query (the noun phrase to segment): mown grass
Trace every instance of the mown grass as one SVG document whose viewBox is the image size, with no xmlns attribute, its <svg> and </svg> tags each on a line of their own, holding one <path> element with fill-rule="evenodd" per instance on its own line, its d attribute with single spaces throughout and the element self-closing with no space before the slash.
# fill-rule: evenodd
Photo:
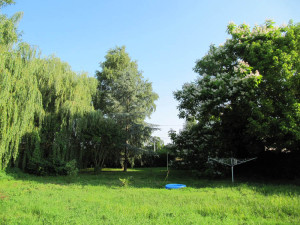
<svg viewBox="0 0 300 225">
<path fill-rule="evenodd" d="M 232 185 L 230 180 L 205 180 L 196 178 L 190 171 L 171 171 L 168 177 L 168 181 L 164 181 L 167 174 L 166 170 L 159 168 L 152 169 L 134 169 L 124 173 L 117 169 L 105 170 L 96 176 L 89 171 L 84 171 L 76 177 L 37 177 L 20 173 L 5 174 L 0 172 L 0 224 L 300 224 L 300 187 L 296 185 L 256 183 L 252 182 L 238 182 Z M 163 188 L 166 183 L 186 183 L 187 188 L 176 190 L 167 190 Z M 123 187 L 119 178 L 132 180 L 127 187 Z"/>
</svg>

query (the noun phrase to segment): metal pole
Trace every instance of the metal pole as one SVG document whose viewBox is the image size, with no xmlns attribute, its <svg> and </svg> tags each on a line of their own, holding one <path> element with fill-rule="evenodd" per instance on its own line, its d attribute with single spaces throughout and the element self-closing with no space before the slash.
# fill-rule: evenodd
<svg viewBox="0 0 300 225">
<path fill-rule="evenodd" d="M 233 166 L 231 166 L 232 176 L 232 183 L 234 183 L 234 179 L 233 170 Z"/>
<path fill-rule="evenodd" d="M 231 164 L 232 178 L 232 183 L 234 183 L 234 179 L 233 170 L 234 163 L 233 165 L 233 158 L 231 158 Z"/>
</svg>

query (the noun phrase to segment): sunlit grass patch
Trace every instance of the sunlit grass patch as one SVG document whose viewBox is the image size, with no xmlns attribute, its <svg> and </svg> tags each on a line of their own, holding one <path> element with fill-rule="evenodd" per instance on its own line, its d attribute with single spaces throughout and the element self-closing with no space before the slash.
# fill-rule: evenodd
<svg viewBox="0 0 300 225">
<path fill-rule="evenodd" d="M 6 196 L 0 199 L 0 224 L 141 224 L 299 224 L 300 212 L 300 187 L 293 185 L 281 185 L 257 183 L 238 183 L 233 184 L 228 180 L 198 180 L 191 171 L 170 171 L 168 181 L 164 181 L 167 171 L 163 168 L 142 169 L 131 170 L 127 173 L 108 169 L 109 172 L 102 172 L 98 174 L 90 173 L 79 174 L 72 182 L 67 182 L 65 177 L 38 177 L 19 174 L 18 176 L 9 175 L 0 180 L 0 196 Z M 163 186 L 167 183 L 184 183 L 188 187 L 178 190 L 166 190 Z M 127 187 L 120 185 L 120 179 L 127 179 L 132 177 Z"/>
</svg>

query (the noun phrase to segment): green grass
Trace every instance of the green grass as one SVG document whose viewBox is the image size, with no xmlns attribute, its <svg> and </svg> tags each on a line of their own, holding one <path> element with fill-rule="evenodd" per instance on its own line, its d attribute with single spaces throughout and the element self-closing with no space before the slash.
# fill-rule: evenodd
<svg viewBox="0 0 300 225">
<path fill-rule="evenodd" d="M 88 170 L 83 171 L 76 177 L 36 177 L 20 173 L 8 174 L 0 173 L 0 224 L 300 224 L 300 187 L 296 185 L 274 184 L 269 184 L 250 182 L 238 182 L 233 185 L 229 180 L 206 180 L 198 179 L 189 171 L 171 171 L 168 177 L 168 181 L 164 182 L 167 174 L 165 169 L 159 168 L 153 169 L 134 169 L 124 173 L 117 169 L 105 170 L 98 175 L 94 175 Z M 166 183 L 186 183 L 187 188 L 176 190 L 167 190 L 163 188 Z M 121 186 L 120 178 L 131 180 L 127 187 Z"/>
</svg>

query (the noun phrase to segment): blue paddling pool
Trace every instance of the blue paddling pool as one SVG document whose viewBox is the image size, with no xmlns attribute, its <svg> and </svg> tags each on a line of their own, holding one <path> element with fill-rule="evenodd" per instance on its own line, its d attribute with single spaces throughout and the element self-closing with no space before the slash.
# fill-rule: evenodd
<svg viewBox="0 0 300 225">
<path fill-rule="evenodd" d="M 184 184 L 169 184 L 165 185 L 165 188 L 168 189 L 178 189 L 186 187 L 186 185 Z"/>
</svg>

